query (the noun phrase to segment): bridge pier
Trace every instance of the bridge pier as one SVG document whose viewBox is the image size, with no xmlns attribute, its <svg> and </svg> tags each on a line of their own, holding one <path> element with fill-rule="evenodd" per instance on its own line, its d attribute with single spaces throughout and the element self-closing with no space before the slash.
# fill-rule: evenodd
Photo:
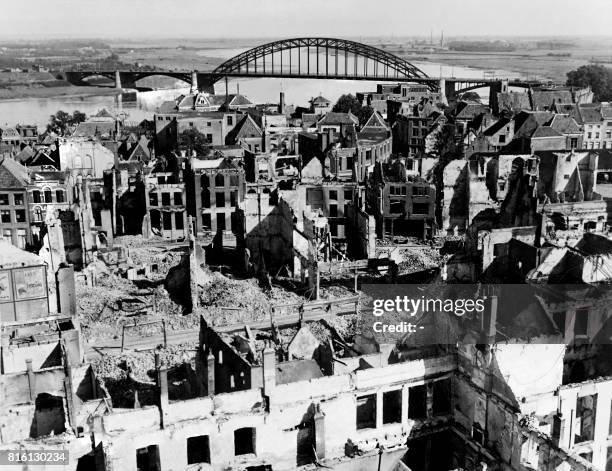
<svg viewBox="0 0 612 471">
<path fill-rule="evenodd" d="M 507 93 L 509 90 L 509 83 L 508 79 L 503 79 L 491 83 L 489 89 L 489 106 L 492 110 L 495 115 L 499 114 L 499 108 L 498 93 Z"/>
<path fill-rule="evenodd" d="M 192 70 L 191 75 L 190 94 L 197 94 L 199 90 L 198 85 L 198 76 L 197 71 L 193 71 Z"/>
<path fill-rule="evenodd" d="M 445 78 L 440 78 L 439 82 L 440 102 L 447 106 L 451 103 L 455 101 L 457 97 L 456 86 L 456 82 L 451 80 L 447 81 Z"/>
<path fill-rule="evenodd" d="M 122 86 L 121 75 L 120 71 L 116 70 L 115 73 L 115 88 L 120 89 L 124 88 Z"/>
</svg>

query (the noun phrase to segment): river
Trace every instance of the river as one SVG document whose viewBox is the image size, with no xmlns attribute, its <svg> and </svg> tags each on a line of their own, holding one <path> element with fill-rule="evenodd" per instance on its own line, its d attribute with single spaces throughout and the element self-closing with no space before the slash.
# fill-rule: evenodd
<svg viewBox="0 0 612 471">
<path fill-rule="evenodd" d="M 13 126 L 17 124 L 35 124 L 42 129 L 46 126 L 50 116 L 60 109 L 69 112 L 76 110 L 92 115 L 104 108 L 115 113 L 125 113 L 127 122 L 139 122 L 144 119 L 151 119 L 156 109 L 163 101 L 171 100 L 181 94 L 188 92 L 188 88 L 181 87 L 182 82 L 177 82 L 177 88 L 137 93 L 136 101 L 128 101 L 120 96 L 113 95 L 67 96 L 44 98 L 30 98 L 7 100 L 0 100 L 0 126 Z M 347 80 L 327 80 L 309 79 L 242 78 L 228 80 L 228 92 L 234 94 L 237 90 L 256 103 L 277 103 L 280 91 L 284 91 L 286 104 L 306 106 L 309 99 L 320 94 L 334 103 L 342 93 L 354 93 L 358 91 L 374 91 L 378 82 Z M 439 76 L 463 78 L 479 78 L 492 73 L 498 77 L 521 78 L 521 74 L 504 70 L 486 71 L 472 68 L 452 66 L 427 62 L 410 61 L 430 76 Z M 225 82 L 220 82 L 215 85 L 215 93 L 225 93 Z M 226 49 L 219 52 L 224 57 L 230 57 L 235 51 Z M 488 91 L 484 91 L 483 98 L 488 100 Z M 205 54 L 210 55 L 211 50 L 207 50 Z"/>
</svg>

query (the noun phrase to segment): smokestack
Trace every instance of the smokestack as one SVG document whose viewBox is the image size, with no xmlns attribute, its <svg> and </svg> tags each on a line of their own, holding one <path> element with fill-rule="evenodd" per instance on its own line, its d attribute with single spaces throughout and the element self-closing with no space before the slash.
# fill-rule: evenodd
<svg viewBox="0 0 612 471">
<path fill-rule="evenodd" d="M 279 113 L 284 114 L 285 112 L 285 96 L 284 92 L 281 91 L 280 93 L 279 102 Z"/>
</svg>

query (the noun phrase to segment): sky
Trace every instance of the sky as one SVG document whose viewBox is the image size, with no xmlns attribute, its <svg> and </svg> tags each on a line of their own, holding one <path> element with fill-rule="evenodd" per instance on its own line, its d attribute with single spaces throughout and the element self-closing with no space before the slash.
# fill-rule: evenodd
<svg viewBox="0 0 612 471">
<path fill-rule="evenodd" d="M 21 1 L 0 0 L 0 37 L 16 39 L 48 38 L 205 38 L 327 36 L 332 37 L 405 36 L 429 36 L 431 31 L 438 38 L 442 29 L 445 36 L 606 36 L 611 34 L 612 0 L 583 0 L 578 2 L 567 0 L 292 0 L 34 0 Z"/>
</svg>

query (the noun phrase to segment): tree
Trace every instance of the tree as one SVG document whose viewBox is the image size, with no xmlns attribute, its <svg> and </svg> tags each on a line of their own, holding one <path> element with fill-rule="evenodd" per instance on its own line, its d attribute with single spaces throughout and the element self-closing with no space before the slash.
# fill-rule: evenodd
<svg viewBox="0 0 612 471">
<path fill-rule="evenodd" d="M 49 124 L 47 126 L 47 132 L 53 132 L 59 135 L 65 135 L 70 128 L 71 127 L 85 121 L 87 119 L 87 115 L 75 109 L 72 115 L 62 110 L 58 110 L 55 114 L 50 116 Z"/>
<path fill-rule="evenodd" d="M 348 113 L 349 111 L 359 119 L 360 124 L 364 124 L 370 117 L 374 110 L 369 106 L 363 106 L 356 97 L 351 94 L 345 94 L 340 96 L 335 105 L 333 106 L 332 111 L 335 112 Z"/>
<path fill-rule="evenodd" d="M 595 96 L 595 101 L 607 101 L 612 100 L 612 69 L 600 65 L 592 64 L 580 66 L 580 67 L 567 73 L 567 85 L 581 87 L 585 87 L 590 86 Z"/>
<path fill-rule="evenodd" d="M 184 151 L 189 155 L 195 151 L 196 155 L 203 156 L 208 154 L 210 148 L 210 144 L 206 136 L 195 128 L 189 128 L 179 133 L 177 141 L 177 150 Z"/>
<path fill-rule="evenodd" d="M 480 95 L 477 93 L 472 91 L 468 91 L 468 92 L 463 93 L 460 97 L 461 100 L 470 101 L 472 101 L 480 103 L 481 101 Z"/>
</svg>

